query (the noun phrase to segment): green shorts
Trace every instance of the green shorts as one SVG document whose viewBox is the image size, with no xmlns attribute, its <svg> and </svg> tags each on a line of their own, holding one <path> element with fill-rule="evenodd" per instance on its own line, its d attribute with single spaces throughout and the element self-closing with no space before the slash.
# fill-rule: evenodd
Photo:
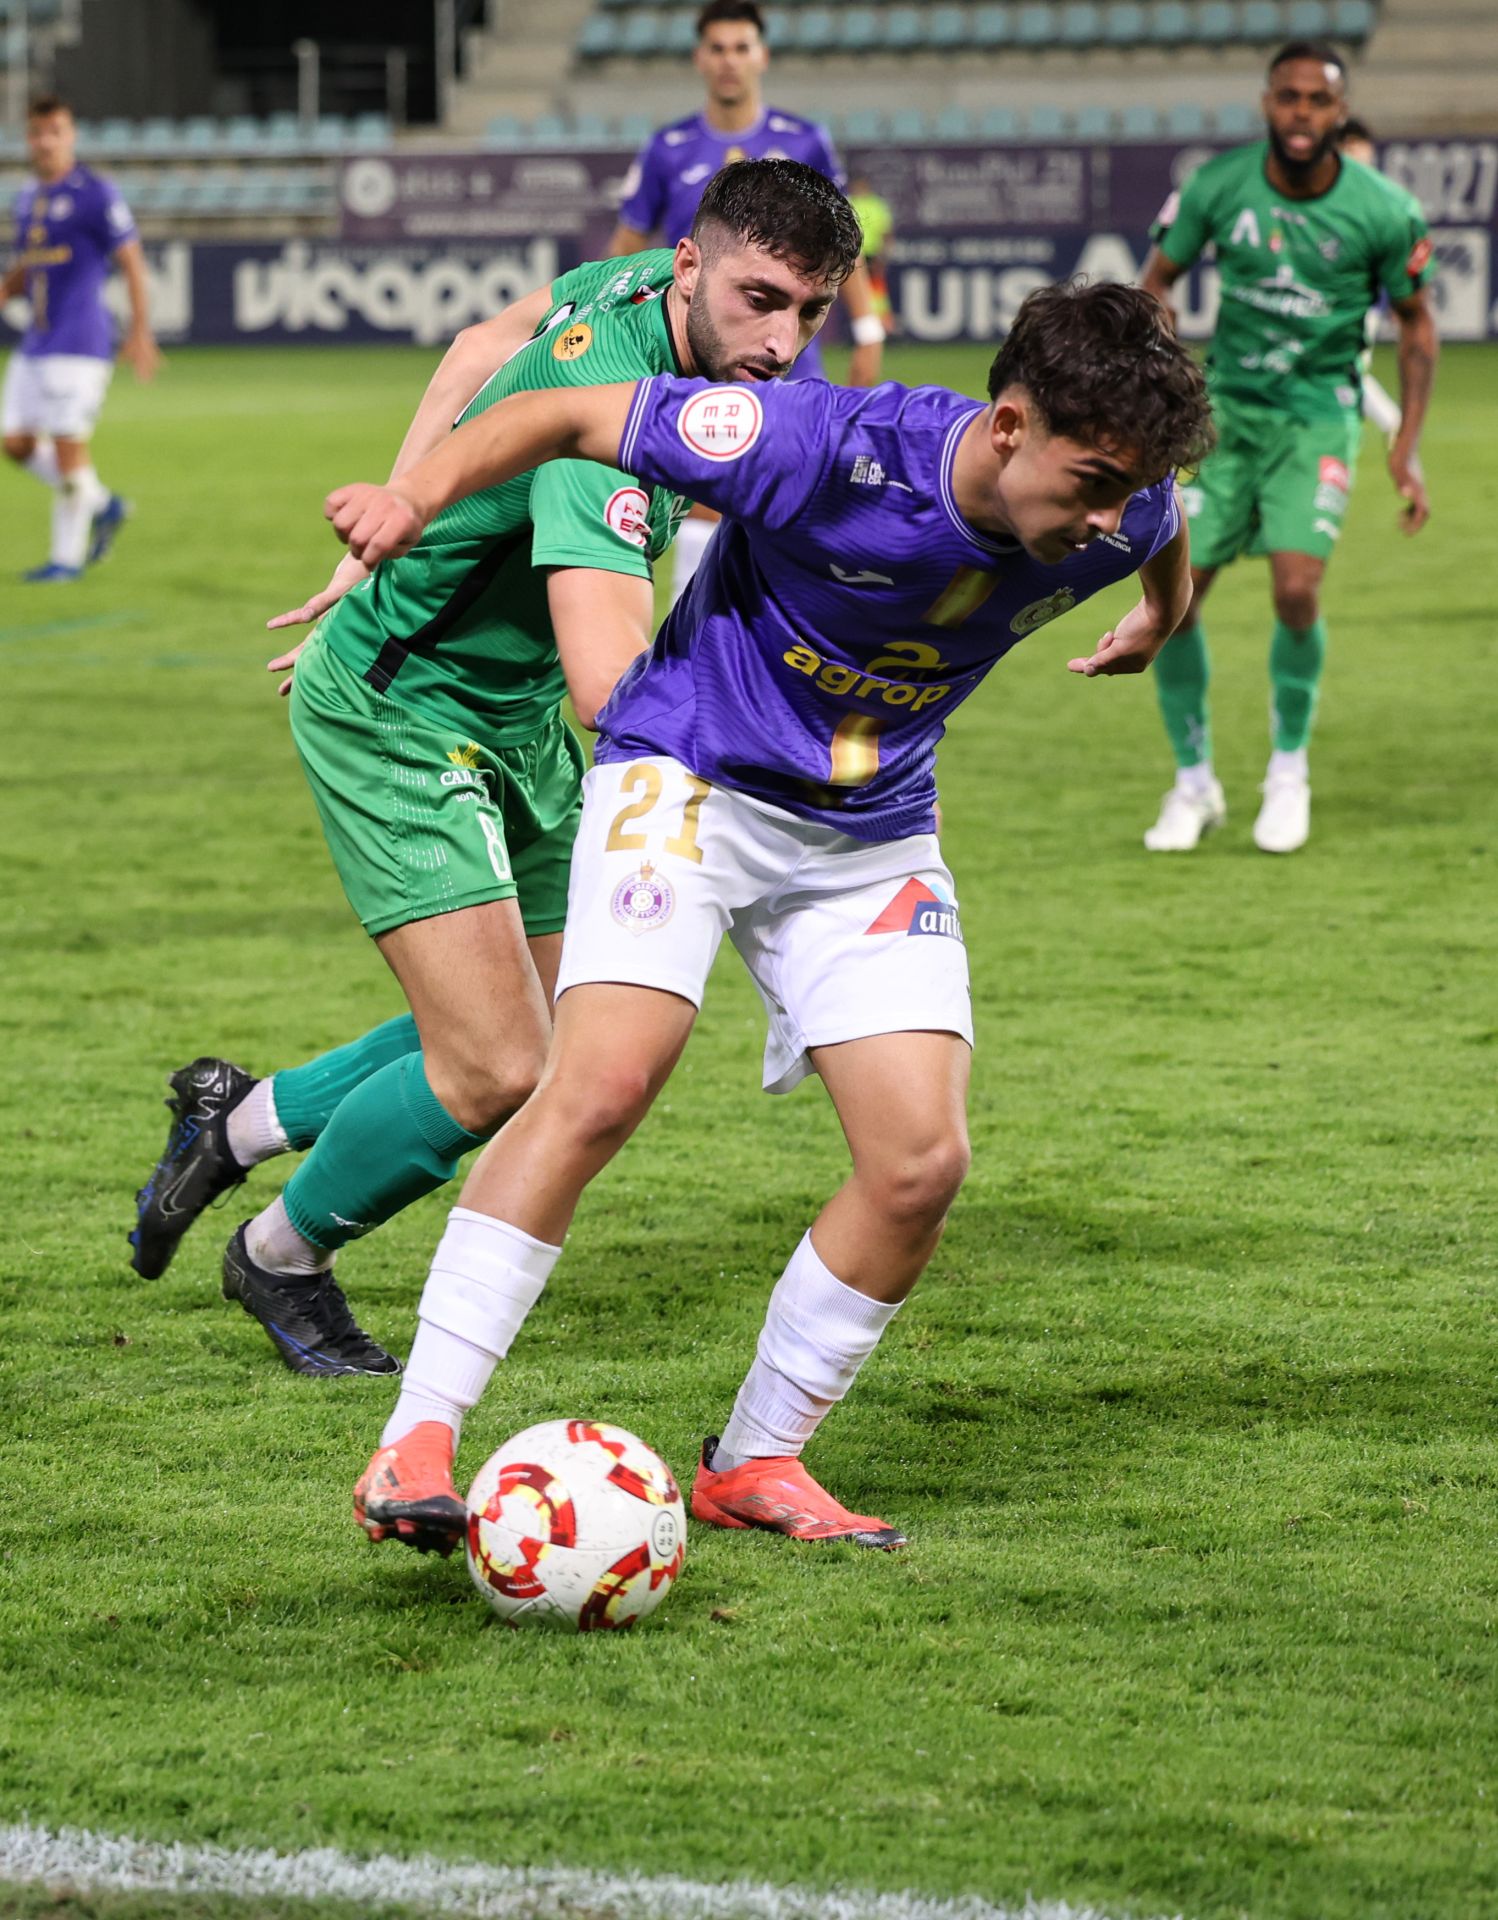
<svg viewBox="0 0 1498 1920">
<path fill-rule="evenodd" d="M 1354 412 L 1305 423 L 1271 410 L 1254 410 L 1219 402 L 1215 411 L 1219 440 L 1192 484 L 1183 485 L 1193 566 L 1217 568 L 1247 553 L 1297 552 L 1329 559 L 1341 532 L 1353 482 L 1362 424 Z"/>
<path fill-rule="evenodd" d="M 298 658 L 290 703 L 293 736 L 344 891 L 367 932 L 374 936 L 405 924 L 487 902 L 516 898 L 528 936 L 557 932 L 564 926 L 571 851 L 581 810 L 582 747 L 558 711 L 538 734 L 517 744 L 487 747 L 376 692 L 316 635 Z"/>
</svg>

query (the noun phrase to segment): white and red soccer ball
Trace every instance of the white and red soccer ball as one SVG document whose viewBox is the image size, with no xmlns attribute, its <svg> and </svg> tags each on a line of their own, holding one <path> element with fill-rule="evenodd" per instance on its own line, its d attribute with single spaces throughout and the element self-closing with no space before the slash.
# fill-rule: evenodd
<svg viewBox="0 0 1498 1920">
<path fill-rule="evenodd" d="M 685 1515 L 681 1494 L 667 1465 L 637 1437 L 622 1428 L 594 1421 L 558 1420 L 538 1424 L 515 1435 L 482 1466 L 468 1493 L 467 1560 L 472 1579 L 500 1617 L 515 1626 L 537 1624 L 582 1632 L 630 1627 L 658 1606 L 679 1573 L 685 1555 Z"/>
</svg>

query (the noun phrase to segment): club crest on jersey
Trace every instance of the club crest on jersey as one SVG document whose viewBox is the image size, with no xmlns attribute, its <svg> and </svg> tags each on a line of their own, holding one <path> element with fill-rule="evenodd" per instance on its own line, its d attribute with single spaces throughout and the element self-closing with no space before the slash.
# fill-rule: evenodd
<svg viewBox="0 0 1498 1920">
<path fill-rule="evenodd" d="M 866 935 L 902 934 L 953 938 L 962 943 L 963 939 L 956 902 L 945 899 L 922 881 L 912 878 L 904 884 L 885 908 L 865 930 Z"/>
<path fill-rule="evenodd" d="M 574 361 L 584 356 L 592 344 L 593 330 L 586 322 L 578 321 L 565 326 L 558 334 L 552 349 L 552 357 L 559 361 Z"/>
<path fill-rule="evenodd" d="M 764 421 L 763 407 L 757 395 L 747 387 L 717 386 L 693 395 L 682 405 L 677 422 L 679 436 L 689 449 L 705 459 L 717 462 L 733 461 L 747 452 L 759 437 Z"/>
<path fill-rule="evenodd" d="M 616 922 L 632 933 L 640 934 L 662 926 L 670 920 L 675 908 L 675 895 L 670 883 L 647 861 L 617 886 L 611 898 L 611 912 Z"/>
<path fill-rule="evenodd" d="M 629 486 L 616 490 L 607 501 L 604 512 L 605 520 L 612 531 L 626 543 L 643 550 L 647 546 L 649 498 L 640 487 Z"/>
<path fill-rule="evenodd" d="M 1042 599 L 1029 604 L 1015 614 L 1010 623 L 1011 632 L 1025 636 L 1071 609 L 1076 603 L 1076 595 L 1070 587 L 1063 587 Z"/>
</svg>

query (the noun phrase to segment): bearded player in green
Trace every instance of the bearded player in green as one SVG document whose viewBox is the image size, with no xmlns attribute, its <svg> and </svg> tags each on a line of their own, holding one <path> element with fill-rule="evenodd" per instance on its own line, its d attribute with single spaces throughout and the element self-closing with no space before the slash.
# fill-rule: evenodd
<svg viewBox="0 0 1498 1920">
<path fill-rule="evenodd" d="M 1416 453 L 1438 353 L 1435 322 L 1422 289 L 1436 270 L 1420 206 L 1403 189 L 1337 150 L 1347 113 L 1344 62 L 1329 45 L 1295 41 L 1274 55 L 1263 100 L 1268 139 L 1217 156 L 1193 173 L 1160 213 L 1142 284 L 1168 306 L 1170 288 L 1209 245 L 1215 248 L 1223 294 L 1208 369 L 1219 443 L 1185 496 L 1190 521 L 1193 597 L 1187 618 L 1155 660 L 1156 690 L 1179 770 L 1144 844 L 1152 851 L 1189 851 L 1226 818 L 1225 798 L 1213 770 L 1202 603 L 1219 569 L 1244 552 L 1269 554 L 1276 621 L 1270 653 L 1272 749 L 1253 840 L 1266 853 L 1292 853 L 1309 838 L 1308 745 L 1326 647 L 1319 597 L 1326 565 L 1342 529 L 1361 435 L 1361 362 L 1367 313 L 1386 294 L 1397 327 L 1401 419 L 1387 457 L 1408 534 L 1422 528 L 1430 511 Z"/>
<path fill-rule="evenodd" d="M 563 461 L 469 498 L 436 519 L 412 552 L 373 571 L 341 567 L 327 590 L 272 625 L 323 615 L 295 662 L 291 730 L 347 897 L 402 986 L 411 1012 L 308 1064 L 261 1079 L 207 1055 L 171 1075 L 173 1124 L 164 1155 L 138 1197 L 131 1263 L 147 1278 L 164 1272 L 190 1222 L 261 1159 L 311 1146 L 281 1195 L 234 1233 L 224 1258 L 223 1291 L 261 1322 L 285 1364 L 303 1374 L 391 1373 L 400 1364 L 358 1328 L 331 1271 L 335 1250 L 444 1182 L 528 1097 L 545 1061 L 584 757 L 559 708 L 565 690 L 588 727 L 654 626 L 650 562 L 668 546 L 684 503 L 612 469 Z M 821 325 L 860 252 L 859 227 L 841 191 L 808 165 L 772 158 L 728 166 L 707 187 L 690 237 L 667 249 L 580 267 L 458 342 L 434 379 L 395 465 L 398 474 L 438 443 L 478 360 L 488 372 L 511 345 L 519 348 L 458 415 L 466 421 L 515 391 L 685 373 L 738 382 L 782 377 Z"/>
</svg>

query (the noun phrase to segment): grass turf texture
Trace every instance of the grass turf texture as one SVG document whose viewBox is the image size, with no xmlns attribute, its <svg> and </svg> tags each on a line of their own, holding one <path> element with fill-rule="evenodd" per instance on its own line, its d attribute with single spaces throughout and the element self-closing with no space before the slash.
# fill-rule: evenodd
<svg viewBox="0 0 1498 1920">
<path fill-rule="evenodd" d="M 1139 844 L 1170 771 L 1148 681 L 1073 681 L 1062 669 L 1131 597 L 1119 592 L 1029 639 L 955 720 L 940 774 L 978 1007 L 973 1173 L 932 1271 L 810 1459 L 835 1491 L 909 1528 L 911 1549 L 891 1558 L 694 1528 L 679 1591 L 637 1636 L 554 1639 L 490 1626 L 463 1570 L 362 1541 L 347 1499 L 390 1403 L 386 1386 L 296 1380 L 218 1289 L 218 1258 L 240 1205 L 198 1226 L 163 1282 L 139 1283 L 125 1266 L 132 1195 L 164 1138 L 163 1074 L 202 1049 L 263 1070 L 293 1062 L 397 1010 L 397 993 L 340 897 L 268 678 L 262 619 L 322 582 L 335 554 L 318 509 L 327 485 L 383 472 L 433 355 L 316 350 L 178 353 L 154 391 L 118 382 L 97 444 L 101 471 L 139 510 L 110 561 L 72 589 L 9 589 L 0 633 L 7 830 L 3 1279 L 7 1483 L 0 1576 L 0 1815 L 159 1837 L 898 1888 L 1274 1920 L 1472 1914 L 1495 1901 L 1495 1333 L 1492 677 L 1498 654 L 1479 560 L 1498 508 L 1493 353 L 1448 352 L 1426 447 L 1437 516 L 1417 542 L 1393 535 L 1394 498 L 1372 447 L 1327 594 L 1332 654 L 1315 751 L 1315 837 L 1294 860 L 1258 856 L 1247 839 L 1266 747 L 1267 576 L 1260 562 L 1225 575 L 1208 609 L 1227 828 L 1193 858 L 1146 857 Z M 729 1407 L 775 1273 L 845 1164 L 834 1117 L 815 1087 L 774 1105 L 754 1098 L 762 1027 L 751 989 L 728 954 L 685 1060 L 641 1134 L 586 1199 L 556 1278 L 464 1439 L 466 1472 L 519 1425 L 581 1411 L 636 1427 L 688 1478 L 701 1437 Z M 446 1201 L 439 1195 L 348 1252 L 340 1269 L 365 1325 L 403 1352 Z M 8 570 L 42 557 L 45 496 L 20 475 L 5 479 Z M 902 350 L 895 372 L 981 390 L 983 355 Z"/>
</svg>

